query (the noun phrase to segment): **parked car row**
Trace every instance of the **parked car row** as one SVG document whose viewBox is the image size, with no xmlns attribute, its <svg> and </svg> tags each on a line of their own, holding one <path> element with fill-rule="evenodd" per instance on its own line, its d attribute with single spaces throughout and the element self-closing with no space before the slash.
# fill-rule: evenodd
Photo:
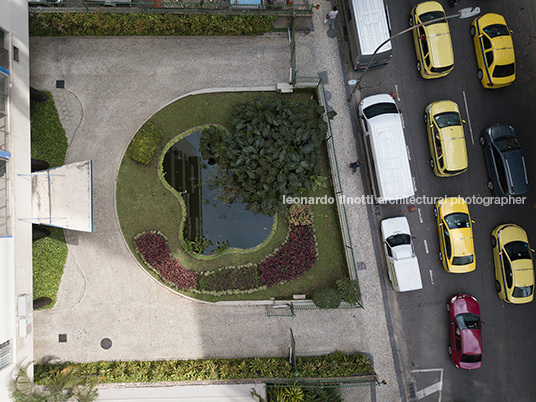
<svg viewBox="0 0 536 402">
<path fill-rule="evenodd" d="M 477 76 L 484 88 L 494 89 L 507 86 L 515 81 L 515 57 L 512 36 L 512 32 L 508 27 L 504 18 L 500 14 L 489 13 L 473 19 L 470 30 L 474 42 L 476 59 L 478 68 Z M 417 69 L 423 78 L 428 79 L 440 78 L 449 74 L 454 69 L 454 54 L 447 16 L 441 4 L 436 1 L 426 1 L 415 6 L 410 13 L 409 25 L 418 27 L 412 30 L 417 60 Z"/>
<path fill-rule="evenodd" d="M 407 198 L 414 195 L 413 177 L 410 169 L 399 108 L 392 96 L 385 94 L 369 96 L 360 101 L 358 109 L 375 201 L 385 202 Z M 490 239 L 494 260 L 495 288 L 500 299 L 514 305 L 533 301 L 535 281 L 532 253 L 526 232 L 515 223 L 498 225 L 492 232 Z M 428 104 L 425 109 L 424 118 L 430 154 L 430 166 L 437 177 L 454 177 L 468 170 L 468 156 L 462 117 L 458 105 L 450 100 L 438 100 Z M 447 76 L 454 69 L 454 55 L 447 18 L 441 5 L 435 1 L 426 1 L 415 6 L 410 13 L 409 26 L 417 26 L 412 30 L 417 59 L 417 69 L 425 80 Z M 474 44 L 478 70 L 477 75 L 483 87 L 495 89 L 509 85 L 515 80 L 515 58 L 511 33 L 502 15 L 488 13 L 473 20 L 470 31 Z M 488 171 L 488 187 L 495 196 L 517 196 L 528 192 L 528 178 L 521 146 L 513 128 L 506 124 L 495 124 L 482 131 L 479 141 L 483 147 Z M 439 258 L 444 269 L 450 273 L 467 273 L 476 270 L 476 257 L 473 238 L 473 223 L 467 205 L 462 197 L 445 197 L 436 202 L 434 208 L 439 239 Z M 455 366 L 464 369 L 478 369 L 482 363 L 482 340 L 480 310 L 477 298 L 468 294 L 458 294 L 448 300 L 450 342 L 448 351 Z M 423 287 L 418 260 L 416 256 L 410 227 L 406 217 L 399 216 L 382 220 L 381 233 L 389 278 L 395 291 L 402 292 L 417 290 Z"/>
</svg>

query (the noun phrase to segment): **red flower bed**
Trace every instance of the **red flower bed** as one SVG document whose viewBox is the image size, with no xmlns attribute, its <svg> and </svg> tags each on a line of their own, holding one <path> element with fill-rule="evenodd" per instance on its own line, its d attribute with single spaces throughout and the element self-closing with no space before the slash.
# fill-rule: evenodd
<svg viewBox="0 0 536 402">
<path fill-rule="evenodd" d="M 258 265 L 259 274 L 263 282 L 268 286 L 272 286 L 281 282 L 298 278 L 313 267 L 316 261 L 317 255 L 317 251 L 313 228 L 312 226 L 295 226 L 291 225 L 289 237 L 276 253 L 262 261 Z"/>
<path fill-rule="evenodd" d="M 154 232 L 144 232 L 134 238 L 133 241 L 138 251 L 146 263 L 159 273 L 167 281 L 174 284 L 181 289 L 197 288 L 198 280 L 198 273 L 182 266 L 176 258 L 170 252 L 167 240 L 162 234 Z"/>
</svg>

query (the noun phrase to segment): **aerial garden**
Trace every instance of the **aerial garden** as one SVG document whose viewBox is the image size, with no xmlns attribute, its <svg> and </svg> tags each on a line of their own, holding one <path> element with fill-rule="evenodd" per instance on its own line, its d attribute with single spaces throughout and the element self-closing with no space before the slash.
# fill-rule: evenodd
<svg viewBox="0 0 536 402">
<path fill-rule="evenodd" d="M 284 197 L 312 197 L 333 196 L 329 175 L 329 163 L 324 143 L 327 124 L 313 92 L 305 91 L 287 95 L 270 92 L 216 93 L 187 96 L 176 101 L 154 114 L 137 132 L 124 155 L 117 182 L 117 209 L 124 238 L 135 256 L 151 275 L 172 289 L 189 296 L 208 301 L 241 300 L 291 299 L 297 294 L 318 299 L 323 306 L 335 307 L 343 300 L 355 304 L 357 287 L 348 277 L 336 207 L 332 204 L 301 205 L 284 203 Z"/>
</svg>

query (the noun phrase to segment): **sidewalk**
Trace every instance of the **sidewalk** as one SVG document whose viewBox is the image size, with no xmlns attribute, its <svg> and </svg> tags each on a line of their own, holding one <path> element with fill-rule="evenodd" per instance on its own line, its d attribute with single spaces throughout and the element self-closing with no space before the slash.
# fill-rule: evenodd
<svg viewBox="0 0 536 402">
<path fill-rule="evenodd" d="M 375 257 L 368 222 L 366 206 L 348 208 L 349 220 L 357 261 L 366 261 L 366 269 L 358 272 L 365 310 L 300 311 L 295 318 L 283 317 L 267 318 L 263 307 L 223 306 L 195 302 L 174 294 L 149 277 L 130 253 L 122 237 L 115 208 L 116 177 L 122 157 L 132 137 L 144 121 L 163 106 L 191 92 L 211 88 L 275 87 L 277 82 L 288 82 L 290 53 L 287 33 L 253 37 L 31 38 L 31 81 L 33 87 L 48 90 L 55 88 L 57 80 L 65 80 L 65 90 L 53 93 L 70 141 L 66 163 L 92 159 L 94 174 L 94 233 L 66 233 L 69 255 L 55 308 L 34 313 L 35 362 L 53 358 L 72 361 L 181 359 L 223 357 L 288 355 L 290 327 L 295 335 L 298 354 L 318 354 L 340 350 L 344 352 L 365 352 L 373 356 L 376 373 L 388 383 L 374 389 L 345 390 L 348 400 L 376 399 L 383 402 L 400 400 Z M 329 103 L 338 114 L 332 122 L 344 192 L 348 197 L 364 194 L 360 176 L 352 174 L 347 164 L 356 159 L 356 148 L 338 52 L 339 40 L 327 36 L 322 17 L 331 6 L 326 1 L 314 15 L 315 30 L 308 34 L 297 33 L 298 75 L 316 76 L 323 71 L 327 72 L 326 90 L 332 95 Z M 110 338 L 113 346 L 107 351 L 99 346 L 103 338 Z M 67 334 L 67 343 L 58 343 L 58 334 Z"/>
</svg>

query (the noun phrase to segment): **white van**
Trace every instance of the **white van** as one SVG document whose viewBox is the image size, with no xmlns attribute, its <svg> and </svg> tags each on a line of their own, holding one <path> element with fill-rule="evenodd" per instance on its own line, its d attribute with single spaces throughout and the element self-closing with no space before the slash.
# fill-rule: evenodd
<svg viewBox="0 0 536 402">
<path fill-rule="evenodd" d="M 363 99 L 359 104 L 358 110 L 363 132 L 368 164 L 373 184 L 373 191 L 376 201 L 381 203 L 406 199 L 414 195 L 413 179 L 411 173 L 400 113 L 395 101 L 389 94 L 378 94 Z"/>
<path fill-rule="evenodd" d="M 390 25 L 388 13 L 383 0 L 343 0 L 342 4 L 351 57 L 354 70 L 361 70 L 365 69 L 377 47 L 390 38 Z M 390 60 L 392 56 L 392 51 L 391 42 L 387 42 L 376 54 L 373 59 L 369 68 L 381 67 L 387 64 Z"/>
<path fill-rule="evenodd" d="M 418 261 L 414 250 L 413 243 L 408 221 L 404 216 L 382 220 L 381 225 L 382 238 L 384 246 L 387 263 L 388 274 L 393 287 L 395 291 L 404 292 L 422 289 L 422 281 Z"/>
</svg>

